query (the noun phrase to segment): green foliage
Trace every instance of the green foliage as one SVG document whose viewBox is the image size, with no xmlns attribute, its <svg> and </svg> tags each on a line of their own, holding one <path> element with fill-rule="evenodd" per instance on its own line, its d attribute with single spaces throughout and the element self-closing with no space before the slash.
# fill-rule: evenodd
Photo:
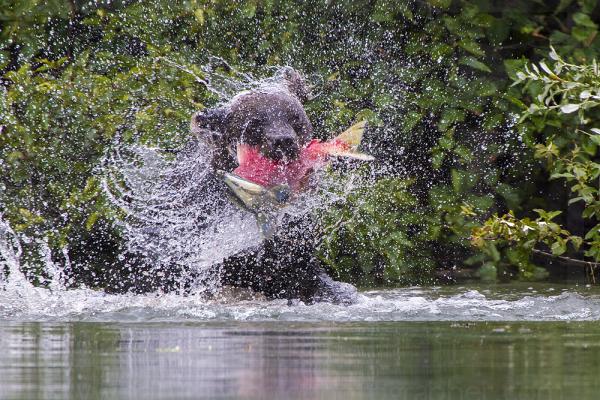
<svg viewBox="0 0 600 400">
<path fill-rule="evenodd" d="M 428 221 L 424 216 L 425 212 L 419 205 L 417 200 L 409 191 L 411 182 L 396 178 L 380 179 L 370 187 L 362 187 L 348 195 L 344 204 L 328 211 L 322 219 L 326 234 L 320 250 L 321 258 L 335 270 L 339 278 L 360 284 L 412 283 L 429 281 L 436 262 L 424 249 L 438 236 L 440 228 L 435 221 Z"/>
<path fill-rule="evenodd" d="M 596 0 L 537 2 L 478 0 L 393 1 L 313 2 L 275 1 L 72 1 L 0 0 L 0 204 L 13 226 L 35 238 L 48 238 L 52 250 L 68 249 L 73 259 L 88 265 L 90 249 L 105 240 L 119 246 L 119 234 L 113 223 L 121 214 L 104 197 L 96 168 L 117 137 L 174 149 L 186 140 L 190 114 L 219 100 L 200 83 L 206 78 L 201 66 L 209 63 L 226 77 L 234 67 L 259 77 L 268 75 L 273 66 L 291 64 L 313 79 L 318 96 L 306 106 L 319 136 L 325 137 L 356 120 L 366 118 L 372 123 L 365 145 L 379 159 L 375 174 L 384 178 L 350 195 L 346 201 L 323 216 L 326 234 L 320 256 L 343 279 L 361 282 L 420 282 L 432 280 L 435 268 L 450 269 L 465 263 L 478 267 L 485 265 L 482 278 L 516 268 L 523 277 L 540 276 L 526 257 L 507 246 L 494 251 L 472 249 L 469 240 L 472 229 L 489 216 L 511 210 L 525 213 L 535 208 L 558 209 L 542 192 L 547 184 L 546 170 L 532 159 L 534 151 L 554 165 L 554 177 L 567 180 L 587 210 L 586 219 L 596 218 L 593 153 L 598 145 L 592 121 L 582 128 L 582 118 L 595 121 L 590 103 L 598 93 L 571 88 L 568 99 L 552 91 L 555 109 L 534 111 L 515 128 L 513 114 L 544 92 L 545 81 L 532 79 L 523 92 L 511 83 L 522 70 L 528 59 L 538 57 L 551 44 L 575 66 L 592 63 L 600 47 L 597 35 Z M 590 229 L 586 242 L 598 242 L 598 229 Z M 564 90 L 560 80 L 550 90 Z M 569 145 L 577 136 L 578 150 Z M 109 249 L 97 259 L 116 253 Z M 107 268 L 101 261 L 94 268 Z"/>
<path fill-rule="evenodd" d="M 513 242 L 527 249 L 532 249 L 534 244 L 540 242 L 546 244 L 556 256 L 567 252 L 567 243 L 572 243 L 576 251 L 584 244 L 584 255 L 600 262 L 600 244 L 598 240 L 600 228 L 600 163 L 596 162 L 600 143 L 600 120 L 597 116 L 597 108 L 600 104 L 600 71 L 595 59 L 589 64 L 578 65 L 566 62 L 552 47 L 549 60 L 540 61 L 538 65 L 533 64 L 516 73 L 514 85 L 522 85 L 524 91 L 532 96 L 533 101 L 522 114 L 521 121 L 529 136 L 541 133 L 543 142 L 535 145 L 535 156 L 544 161 L 550 180 L 559 179 L 564 180 L 570 188 L 571 195 L 568 204 L 583 203 L 581 218 L 588 229 L 583 232 L 584 238 L 569 235 L 567 231 L 549 220 L 558 215 L 561 211 L 547 212 L 543 210 L 536 210 L 544 220 L 537 220 L 537 227 L 533 228 L 529 219 L 516 220 L 513 215 L 501 219 L 495 218 L 486 222 L 483 229 L 473 231 L 476 245 L 483 247 L 483 239 L 502 240 Z M 589 27 L 596 26 L 580 15 L 577 20 Z M 517 225 L 516 231 L 511 228 L 499 229 L 509 223 Z M 522 229 L 527 230 L 527 234 L 514 234 Z"/>
<path fill-rule="evenodd" d="M 582 243 L 582 237 L 572 235 L 552 219 L 560 215 L 561 211 L 548 212 L 536 208 L 539 217 L 535 219 L 526 218 L 518 219 L 510 212 L 500 217 L 496 215 L 489 219 L 482 225 L 473 229 L 471 240 L 472 244 L 481 250 L 491 261 L 484 263 L 502 268 L 505 261 L 500 256 L 498 249 L 508 246 L 517 247 L 508 249 L 508 260 L 514 259 L 519 267 L 519 273 L 522 279 L 533 279 L 546 276 L 537 267 L 529 262 L 530 254 L 536 244 L 543 243 L 549 246 L 553 255 L 563 255 L 567 250 L 567 246 L 570 242 L 575 249 L 579 249 Z"/>
</svg>

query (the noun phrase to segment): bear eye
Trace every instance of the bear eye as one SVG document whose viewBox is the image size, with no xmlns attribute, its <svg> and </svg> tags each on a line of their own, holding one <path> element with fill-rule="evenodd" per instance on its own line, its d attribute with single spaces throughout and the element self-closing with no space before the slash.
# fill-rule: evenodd
<svg viewBox="0 0 600 400">
<path fill-rule="evenodd" d="M 242 137 L 242 141 L 251 145 L 254 145 L 263 141 L 262 138 L 264 134 L 264 130 L 263 127 L 264 125 L 260 119 L 254 118 L 247 123 L 244 129 Z"/>
<path fill-rule="evenodd" d="M 298 132 L 299 131 L 301 130 L 303 125 L 302 122 L 301 118 L 297 115 L 293 115 L 290 120 L 290 124 L 294 130 Z"/>
</svg>

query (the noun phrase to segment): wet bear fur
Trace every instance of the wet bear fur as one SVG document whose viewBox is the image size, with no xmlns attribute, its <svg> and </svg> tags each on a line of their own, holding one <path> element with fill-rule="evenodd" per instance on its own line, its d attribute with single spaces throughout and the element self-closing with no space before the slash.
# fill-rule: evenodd
<svg viewBox="0 0 600 400">
<path fill-rule="evenodd" d="M 301 75 L 290 67 L 281 69 L 274 77 L 255 89 L 238 94 L 223 106 L 198 112 L 192 116 L 190 127 L 192 134 L 209 145 L 212 150 L 212 168 L 230 171 L 237 166 L 235 154 L 236 145 L 240 142 L 259 147 L 266 156 L 278 160 L 285 158 L 292 159 L 296 158 L 302 146 L 312 139 L 313 129 L 302 104 L 308 97 L 307 87 Z"/>
<path fill-rule="evenodd" d="M 306 303 L 311 303 L 324 301 L 339 304 L 353 304 L 357 298 L 357 289 L 349 284 L 335 281 L 327 274 L 321 263 L 315 255 L 321 232 L 319 226 L 309 215 L 297 216 L 286 215 L 283 221 L 271 239 L 265 240 L 258 246 L 250 247 L 239 253 L 226 258 L 221 262 L 212 266 L 213 274 L 218 274 L 222 286 L 244 289 L 249 289 L 270 299 L 300 300 Z M 107 282 L 106 291 L 114 293 L 122 293 L 177 292 L 185 294 L 191 292 L 202 283 L 202 278 L 193 270 L 181 265 L 159 265 L 159 258 L 153 259 L 150 253 L 141 251 L 127 254 L 127 265 L 111 268 L 101 280 Z M 213 174 L 208 174 L 204 181 L 199 183 L 199 187 L 210 187 L 219 198 L 222 205 L 231 201 L 228 189 L 220 179 Z M 160 231 L 147 232 L 150 241 L 152 235 L 160 235 Z M 199 224 L 198 230 L 207 228 Z"/>
<path fill-rule="evenodd" d="M 204 196 L 208 187 L 219 200 L 215 207 L 223 206 L 231 201 L 229 189 L 214 173 L 215 169 L 233 170 L 237 165 L 233 150 L 238 142 L 242 142 L 261 147 L 265 154 L 276 159 L 296 157 L 301 146 L 312 138 L 312 127 L 301 103 L 308 98 L 308 91 L 301 76 L 292 68 L 283 68 L 268 85 L 237 95 L 227 104 L 221 107 L 200 112 L 192 116 L 191 127 L 192 139 L 178 157 L 187 158 L 200 149 L 210 149 L 212 172 L 207 174 L 202 182 L 197 182 L 197 196 Z M 269 298 L 298 299 L 308 303 L 319 301 L 348 304 L 356 302 L 357 290 L 351 285 L 335 281 L 329 276 L 315 255 L 321 232 L 317 223 L 308 215 L 301 216 L 287 216 L 272 238 L 227 258 L 214 267 L 214 273 L 219 274 L 222 285 L 238 288 L 250 289 Z M 156 264 L 141 253 L 128 255 L 129 267 L 118 272 L 113 268 L 110 279 L 116 284 L 109 286 L 109 291 L 122 292 L 184 291 L 198 284 L 195 273 L 181 266 L 173 265 L 156 273 Z M 186 181 L 187 177 L 179 176 L 172 179 Z M 203 229 L 200 223 L 197 229 Z"/>
</svg>

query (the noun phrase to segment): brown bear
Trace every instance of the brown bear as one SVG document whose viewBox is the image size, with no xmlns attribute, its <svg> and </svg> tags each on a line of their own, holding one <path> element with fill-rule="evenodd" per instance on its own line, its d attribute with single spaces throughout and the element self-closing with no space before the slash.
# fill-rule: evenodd
<svg viewBox="0 0 600 400">
<path fill-rule="evenodd" d="M 195 137 L 207 144 L 212 152 L 212 168 L 230 171 L 238 166 L 234 151 L 239 142 L 259 147 L 264 155 L 276 160 L 297 158 L 301 148 L 313 138 L 313 129 L 302 104 L 309 99 L 309 89 L 302 76 L 291 67 L 284 67 L 273 77 L 255 89 L 240 93 L 223 106 L 199 112 L 193 115 L 191 122 L 191 131 Z M 305 301 L 328 301 L 347 304 L 356 301 L 356 289 L 351 285 L 334 281 L 328 276 L 315 256 L 315 250 L 320 239 L 318 224 L 308 216 L 290 217 L 272 238 L 266 239 L 260 247 L 250 249 L 226 259 L 217 268 L 221 274 L 221 282 L 226 285 L 250 288 L 271 298 L 298 298 Z M 216 188 L 220 185 L 216 183 L 211 187 Z"/>
<path fill-rule="evenodd" d="M 225 257 L 211 266 L 208 275 L 196 269 L 195 258 L 188 255 L 189 248 L 179 255 L 176 236 L 183 223 L 179 218 L 186 221 L 185 229 L 202 236 L 216 229 L 211 215 L 237 207 L 230 201 L 229 190 L 212 168 L 230 171 L 237 167 L 236 157 L 232 152 L 238 142 L 259 146 L 265 155 L 274 159 L 294 159 L 303 145 L 312 139 L 312 127 L 302 105 L 308 98 L 307 86 L 301 76 L 293 68 L 283 68 L 274 77 L 255 89 L 241 93 L 222 106 L 197 113 L 192 117 L 191 128 L 193 134 L 186 146 L 177 153 L 172 165 L 161 180 L 153 183 L 153 192 L 165 199 L 157 208 L 154 204 L 148 210 L 150 218 L 143 218 L 134 224 L 136 242 L 127 250 L 126 262 L 107 269 L 107 290 L 116 292 L 187 291 L 203 285 L 206 277 L 216 277 L 220 284 L 240 288 L 247 288 L 263 294 L 268 298 L 299 299 L 307 302 L 324 301 L 349 304 L 357 300 L 357 291 L 353 286 L 335 281 L 328 276 L 315 255 L 321 236 L 319 225 L 309 214 L 285 216 L 273 236 L 261 241 L 253 241 L 241 251 Z M 155 214 L 163 208 L 172 218 L 161 218 L 156 222 Z M 208 151 L 213 154 L 210 161 L 203 156 Z"/>
<path fill-rule="evenodd" d="M 235 155 L 236 144 L 240 142 L 255 146 L 259 146 L 264 155 L 276 160 L 296 158 L 302 146 L 312 139 L 313 129 L 302 104 L 309 98 L 309 90 L 302 76 L 291 67 L 284 67 L 274 77 L 266 81 L 257 88 L 238 94 L 227 103 L 220 107 L 201 111 L 193 115 L 191 121 L 191 132 L 200 139 L 208 143 L 213 152 L 212 163 L 214 169 L 231 170 L 237 166 Z"/>
</svg>

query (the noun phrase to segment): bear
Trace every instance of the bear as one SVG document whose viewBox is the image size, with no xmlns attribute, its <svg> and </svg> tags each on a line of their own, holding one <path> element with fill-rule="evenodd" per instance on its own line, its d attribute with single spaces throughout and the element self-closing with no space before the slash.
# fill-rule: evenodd
<svg viewBox="0 0 600 400">
<path fill-rule="evenodd" d="M 259 236 L 244 241 L 244 246 L 209 266 L 209 270 L 198 270 L 192 253 L 203 250 L 184 246 L 185 250 L 178 250 L 179 241 L 193 242 L 194 237 L 212 237 L 220 220 L 211 217 L 218 215 L 224 218 L 235 212 L 244 212 L 232 202 L 229 190 L 217 173 L 219 169 L 230 171 L 238 166 L 233 151 L 239 142 L 258 146 L 265 155 L 275 160 L 294 159 L 305 144 L 312 140 L 313 128 L 302 105 L 309 97 L 308 88 L 301 75 L 287 66 L 258 88 L 238 94 L 223 106 L 195 113 L 191 119 L 191 137 L 187 144 L 178 151 L 173 162 L 158 181 L 150 180 L 154 194 L 165 200 L 146 208 L 142 203 L 140 208 L 147 211 L 138 221 L 128 223 L 129 244 L 124 265 L 116 265 L 106 270 L 107 291 L 112 292 L 126 292 L 145 293 L 155 291 L 193 293 L 196 288 L 209 286 L 205 280 L 218 280 L 219 286 L 247 289 L 271 299 L 301 300 L 308 303 L 320 301 L 347 304 L 357 301 L 357 290 L 352 285 L 335 281 L 325 271 L 315 254 L 322 234 L 319 225 L 309 213 L 298 215 L 285 215 L 272 236 L 261 241 Z M 155 223 L 158 209 L 166 211 Z M 133 201 L 139 196 L 132 196 L 128 201 Z"/>
<path fill-rule="evenodd" d="M 290 67 L 284 67 L 258 88 L 238 94 L 223 106 L 195 113 L 191 118 L 190 129 L 192 135 L 208 144 L 212 151 L 212 168 L 230 171 L 238 166 L 234 150 L 239 142 L 259 147 L 264 155 L 275 160 L 291 160 L 297 157 L 301 148 L 313 138 L 313 128 L 303 106 L 310 96 L 310 90 L 302 75 Z M 265 240 L 261 246 L 248 249 L 223 261 L 219 266 L 222 284 L 232 286 L 249 288 L 270 298 L 297 298 L 307 302 L 324 301 L 347 304 L 356 301 L 357 291 L 352 285 L 335 281 L 328 276 L 315 255 L 321 230 L 309 216 L 287 217 L 274 236 Z"/>
<path fill-rule="evenodd" d="M 303 103 L 309 99 L 309 90 L 302 76 L 291 67 L 284 67 L 272 79 L 268 80 L 256 89 L 243 92 L 235 96 L 226 105 L 195 113 L 191 118 L 190 129 L 191 133 L 201 140 L 207 142 L 213 151 L 213 168 L 229 171 L 237 166 L 235 154 L 236 144 L 241 142 L 254 146 L 259 146 L 264 155 L 276 160 L 296 158 L 302 146 L 312 139 L 313 128 L 303 107 Z"/>
</svg>

